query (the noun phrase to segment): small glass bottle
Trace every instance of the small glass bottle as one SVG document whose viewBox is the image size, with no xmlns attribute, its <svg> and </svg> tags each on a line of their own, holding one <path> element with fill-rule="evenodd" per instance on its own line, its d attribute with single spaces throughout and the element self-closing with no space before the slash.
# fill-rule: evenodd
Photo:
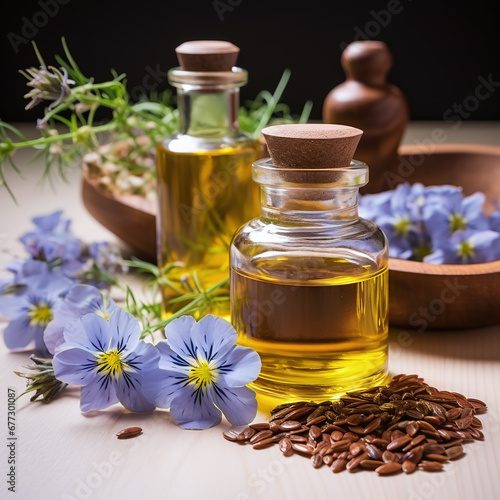
<svg viewBox="0 0 500 500">
<path fill-rule="evenodd" d="M 254 162 L 253 178 L 261 187 L 261 216 L 248 222 L 234 236 L 231 248 L 231 319 L 239 335 L 239 344 L 256 349 L 262 358 L 262 372 L 252 386 L 260 397 L 261 404 L 275 404 L 277 399 L 322 401 L 350 391 L 383 383 L 387 375 L 388 328 L 388 245 L 385 235 L 375 223 L 358 217 L 358 190 L 368 182 L 368 165 L 351 159 L 362 133 L 359 129 L 340 125 L 306 124 L 273 126 L 263 130 L 271 158 Z"/>
<path fill-rule="evenodd" d="M 169 83 L 176 87 L 181 131 L 157 146 L 158 215 L 157 220 L 158 264 L 162 267 L 167 264 L 171 267 L 167 275 L 169 284 L 163 287 L 163 313 L 166 318 L 186 304 L 169 301 L 180 293 L 185 293 L 200 287 L 206 289 L 229 276 L 229 247 L 232 235 L 241 224 L 258 214 L 258 187 L 251 181 L 251 163 L 258 158 L 259 143 L 240 132 L 238 127 L 239 87 L 247 83 L 247 71 L 234 66 L 239 52 L 238 48 L 229 42 L 217 41 L 191 41 L 181 45 L 175 49 L 181 66 L 168 72 Z M 229 303 L 226 301 L 212 307 L 210 313 L 229 318 Z"/>
</svg>

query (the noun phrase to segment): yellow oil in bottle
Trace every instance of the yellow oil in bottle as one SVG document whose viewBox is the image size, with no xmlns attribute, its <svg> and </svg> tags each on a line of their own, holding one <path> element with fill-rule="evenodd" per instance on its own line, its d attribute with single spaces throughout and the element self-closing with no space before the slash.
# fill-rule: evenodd
<svg viewBox="0 0 500 500">
<path fill-rule="evenodd" d="M 251 164 L 258 156 L 259 146 L 256 141 L 247 140 L 235 146 L 212 150 L 183 153 L 170 151 L 163 145 L 157 146 L 157 174 L 159 207 L 158 222 L 159 267 L 180 262 L 179 267 L 173 267 L 167 274 L 169 284 L 162 287 L 163 313 L 165 319 L 187 303 L 170 301 L 199 285 L 205 290 L 229 276 L 229 246 L 233 234 L 243 223 L 257 215 L 259 211 L 258 187 L 252 180 Z M 229 300 L 212 303 L 209 312 L 229 319 Z M 195 275 L 198 283 L 192 282 Z"/>
<path fill-rule="evenodd" d="M 239 344 L 253 348 L 261 355 L 262 370 L 258 379 L 251 386 L 257 391 L 260 408 L 272 407 L 281 400 L 311 400 L 320 401 L 336 397 L 348 391 L 384 383 L 387 372 L 388 323 L 387 266 L 377 269 L 376 265 L 362 265 L 335 258 L 324 258 L 313 272 L 301 273 L 305 265 L 299 258 L 289 259 L 259 260 L 250 274 L 231 269 L 232 305 L 232 322 L 239 334 Z"/>
</svg>

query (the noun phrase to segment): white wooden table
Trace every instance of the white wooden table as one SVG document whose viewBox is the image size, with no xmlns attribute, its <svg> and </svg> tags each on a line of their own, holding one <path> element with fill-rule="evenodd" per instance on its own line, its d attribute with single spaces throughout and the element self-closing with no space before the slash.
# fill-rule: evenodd
<svg viewBox="0 0 500 500">
<path fill-rule="evenodd" d="M 105 410 L 82 414 L 79 409 L 79 388 L 72 388 L 50 404 L 30 403 L 27 397 L 17 401 L 16 420 L 16 495 L 7 491 L 8 449 L 4 443 L 0 456 L 0 498 L 41 499 L 213 499 L 217 500 L 274 499 L 328 499 L 332 498 L 420 500 L 435 499 L 472 500 L 500 499 L 500 325 L 476 330 L 401 334 L 400 330 L 392 330 L 390 338 L 390 369 L 392 373 L 419 373 L 429 383 L 441 389 L 454 391 L 486 401 L 490 409 L 481 419 L 485 427 L 485 441 L 467 445 L 465 458 L 446 465 L 445 472 L 380 477 L 370 472 L 332 474 L 326 466 L 316 471 L 306 459 L 299 457 L 283 458 L 276 447 L 258 451 L 226 442 L 221 435 L 227 424 L 203 431 L 188 431 L 179 429 L 164 410 L 143 415 L 128 413 L 118 405 Z M 90 241 L 101 239 L 113 241 L 114 237 L 87 214 L 80 199 L 79 171 L 75 169 L 70 175 L 68 185 L 58 181 L 54 192 L 48 184 L 36 185 L 41 171 L 40 163 L 24 168 L 25 182 L 9 172 L 8 177 L 20 204 L 15 205 L 2 190 L 0 197 L 0 269 L 23 251 L 16 239 L 31 227 L 31 218 L 61 208 L 73 222 L 73 230 L 80 238 Z M 406 143 L 424 140 L 435 127 L 445 128 L 448 135 L 447 142 L 470 142 L 500 144 L 500 123 L 464 124 L 456 131 L 436 123 L 411 124 L 405 139 Z M 1 385 L 0 437 L 8 442 L 7 417 L 7 389 L 12 387 L 19 395 L 24 389 L 24 381 L 12 373 L 28 361 L 28 353 L 10 353 L 1 342 L 0 348 Z M 115 436 L 116 431 L 136 424 L 144 429 L 143 435 L 134 440 L 118 441 Z M 29 155 L 21 153 L 17 159 L 22 165 Z M 265 419 L 266 415 L 259 413 L 257 420 Z"/>
</svg>

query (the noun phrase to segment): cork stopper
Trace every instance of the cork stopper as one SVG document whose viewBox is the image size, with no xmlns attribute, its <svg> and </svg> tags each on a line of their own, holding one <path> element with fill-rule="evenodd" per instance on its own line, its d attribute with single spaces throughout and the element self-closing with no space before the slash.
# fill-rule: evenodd
<svg viewBox="0 0 500 500">
<path fill-rule="evenodd" d="M 348 126 L 332 124 L 287 124 L 267 127 L 262 130 L 273 163 L 276 167 L 302 169 L 329 169 L 349 167 L 351 161 L 362 134 L 362 130 Z"/>
<path fill-rule="evenodd" d="M 240 49 L 232 43 L 226 41 L 208 40 L 200 40 L 196 41 L 189 41 L 180 45 L 175 49 L 181 69 L 186 71 L 207 72 L 231 71 L 233 66 L 235 66 Z"/>
</svg>

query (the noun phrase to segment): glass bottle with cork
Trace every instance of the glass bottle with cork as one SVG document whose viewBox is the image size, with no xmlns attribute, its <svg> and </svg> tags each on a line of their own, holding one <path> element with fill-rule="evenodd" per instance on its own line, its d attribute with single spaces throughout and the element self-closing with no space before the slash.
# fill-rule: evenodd
<svg viewBox="0 0 500 500">
<path fill-rule="evenodd" d="M 239 344 L 257 349 L 262 359 L 262 372 L 252 386 L 259 395 L 261 403 L 273 405 L 280 399 L 289 401 L 330 399 L 348 391 L 383 383 L 387 374 L 388 324 L 388 247 L 385 235 L 375 223 L 358 217 L 358 190 L 368 182 L 368 165 L 351 159 L 363 131 L 349 126 L 321 124 L 271 126 L 263 130 L 271 158 L 254 162 L 253 178 L 261 187 L 261 216 L 248 222 L 236 233 L 231 246 L 231 318 L 239 336 Z"/>
<path fill-rule="evenodd" d="M 158 263 L 160 267 L 168 266 L 168 284 L 163 287 L 163 313 L 166 318 L 185 304 L 169 301 L 173 298 L 196 288 L 206 289 L 229 276 L 229 245 L 234 231 L 248 219 L 258 214 L 258 189 L 251 180 L 251 165 L 258 157 L 259 143 L 240 132 L 238 126 L 239 88 L 247 82 L 247 71 L 235 66 L 239 51 L 238 47 L 226 41 L 192 41 L 181 44 L 176 50 L 180 66 L 168 72 L 169 83 L 177 88 L 177 102 L 179 111 L 180 131 L 157 146 L 158 213 L 157 220 Z M 229 318 L 229 305 L 226 301 L 212 307 L 210 312 Z"/>
</svg>

